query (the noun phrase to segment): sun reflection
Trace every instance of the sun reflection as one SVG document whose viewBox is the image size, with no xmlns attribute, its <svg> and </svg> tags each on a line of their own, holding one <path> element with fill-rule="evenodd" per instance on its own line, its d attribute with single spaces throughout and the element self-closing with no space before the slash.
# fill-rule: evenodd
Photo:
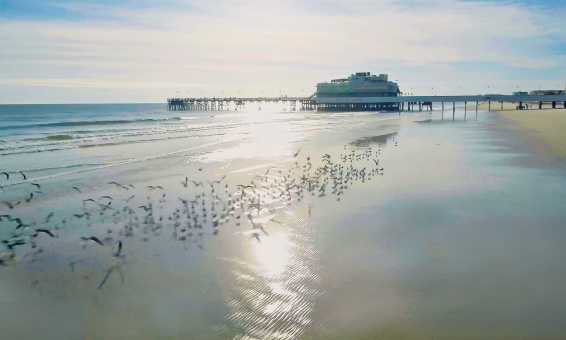
<svg viewBox="0 0 566 340">
<path fill-rule="evenodd" d="M 277 277 L 282 275 L 289 263 L 290 257 L 290 242 L 287 235 L 284 233 L 281 232 L 262 237 L 259 242 L 256 243 L 253 248 L 253 253 L 257 262 L 261 267 L 265 275 L 272 277 Z"/>
</svg>

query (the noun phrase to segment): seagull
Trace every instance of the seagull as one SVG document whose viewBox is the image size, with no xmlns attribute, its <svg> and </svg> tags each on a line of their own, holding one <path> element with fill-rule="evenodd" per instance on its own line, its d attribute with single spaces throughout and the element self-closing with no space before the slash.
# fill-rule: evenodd
<svg viewBox="0 0 566 340">
<path fill-rule="evenodd" d="M 72 189 L 73 189 L 79 193 L 83 193 L 82 192 L 78 186 L 73 186 Z"/>
<path fill-rule="evenodd" d="M 156 186 L 147 186 L 147 188 L 151 190 L 155 190 L 160 189 L 158 190 L 163 190 L 163 187 L 158 185 Z"/>
<path fill-rule="evenodd" d="M 34 186 L 39 190 L 41 190 L 41 188 L 40 184 L 36 183 L 29 183 Z"/>
<path fill-rule="evenodd" d="M 242 189 L 255 189 L 255 185 L 244 185 L 240 184 L 236 186 Z"/>
<path fill-rule="evenodd" d="M 50 219 L 54 216 L 54 213 L 52 212 L 50 212 L 47 216 L 45 220 L 45 223 L 49 223 Z"/>
<path fill-rule="evenodd" d="M 114 185 L 120 188 L 127 190 L 128 190 L 130 189 L 126 186 L 115 181 L 112 181 L 107 184 L 109 184 Z"/>
<path fill-rule="evenodd" d="M 31 192 L 30 195 L 25 201 L 28 203 L 32 201 L 30 200 L 33 200 L 34 196 L 33 192 L 32 194 Z"/>
<path fill-rule="evenodd" d="M 4 243 L 9 250 L 13 250 L 15 246 L 25 245 L 26 243 L 25 241 L 21 240 L 16 240 L 12 242 L 5 240 L 1 241 Z"/>
<path fill-rule="evenodd" d="M 86 242 L 91 241 L 95 242 L 96 243 L 101 246 L 104 246 L 103 242 L 98 238 L 95 236 L 92 236 L 88 237 L 81 237 L 81 240 Z"/>
<path fill-rule="evenodd" d="M 228 176 L 224 175 L 223 177 L 217 180 L 214 180 L 213 183 L 219 184 Z"/>
<path fill-rule="evenodd" d="M 7 219 L 11 222 L 13 222 L 17 223 L 17 225 L 15 229 L 17 230 L 29 226 L 25 224 L 24 224 L 20 218 L 16 218 L 10 217 Z"/>
<path fill-rule="evenodd" d="M 121 255 L 123 244 L 121 240 L 118 240 L 117 243 L 117 248 L 113 255 L 115 257 L 120 257 Z"/>
<path fill-rule="evenodd" d="M 34 233 L 33 237 L 37 237 L 39 233 L 44 233 L 48 235 L 53 238 L 57 237 L 51 231 L 47 229 L 39 228 L 40 229 L 35 229 L 35 233 Z"/>
<path fill-rule="evenodd" d="M 260 236 L 258 232 L 253 232 L 251 235 L 259 242 L 261 242 Z"/>
<path fill-rule="evenodd" d="M 185 180 L 182 182 L 181 182 L 184 187 L 186 188 L 188 187 L 188 183 L 189 181 L 188 177 L 185 177 Z"/>
<path fill-rule="evenodd" d="M 88 202 L 91 202 L 96 204 L 96 200 L 95 200 L 91 198 L 87 198 L 89 199 L 85 199 L 82 201 L 83 203 L 84 204 Z"/>
<path fill-rule="evenodd" d="M 114 199 L 110 196 L 106 195 L 107 196 L 102 196 L 99 198 L 104 198 L 109 200 L 113 200 Z"/>
<path fill-rule="evenodd" d="M 21 203 L 22 202 L 18 201 L 14 203 L 7 201 L 2 202 L 10 209 L 14 209 L 14 207 L 15 207 Z"/>
<path fill-rule="evenodd" d="M 24 180 L 27 180 L 27 176 L 26 175 L 23 171 L 19 171 L 20 174 Z"/>
<path fill-rule="evenodd" d="M 294 159 L 295 158 L 300 154 L 301 150 L 301 148 L 299 148 L 293 155 Z"/>
<path fill-rule="evenodd" d="M 8 179 L 9 181 L 10 176 L 8 172 L 1 172 L 0 174 L 5 176 L 7 181 Z"/>
</svg>

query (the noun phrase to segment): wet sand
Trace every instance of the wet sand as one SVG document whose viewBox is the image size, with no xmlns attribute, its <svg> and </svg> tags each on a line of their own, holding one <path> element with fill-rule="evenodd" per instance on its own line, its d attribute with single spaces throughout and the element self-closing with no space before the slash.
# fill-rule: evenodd
<svg viewBox="0 0 566 340">
<path fill-rule="evenodd" d="M 331 193 L 332 181 L 325 196 L 318 191 L 288 205 L 276 198 L 269 210 L 250 209 L 256 224 L 260 222 L 266 231 L 258 241 L 251 235 L 253 224 L 233 221 L 220 227 L 218 236 L 205 227 L 206 235 L 196 243 L 178 243 L 165 227 L 158 235 L 137 234 L 125 239 L 124 260 L 112 258 L 112 248 L 72 243 L 74 253 L 66 254 L 55 242 L 78 239 L 77 220 L 55 240 L 44 237 L 36 242 L 47 252 L 35 262 L 0 270 L 0 311 L 4 317 L 4 336 L 25 339 L 103 338 L 108 339 L 464 339 L 559 339 L 564 333 L 563 321 L 566 316 L 566 270 L 564 266 L 566 175 L 562 169 L 536 162 L 528 167 L 510 161 L 519 153 L 531 158 L 531 149 L 520 149 L 513 141 L 522 137 L 520 133 L 501 134 L 494 127 L 508 126 L 495 114 L 480 113 L 478 121 L 442 121 L 438 113 L 387 115 L 351 113 L 341 115 L 307 114 L 305 120 L 291 123 L 280 122 L 252 130 L 245 141 L 182 157 L 148 161 L 142 170 L 133 162 L 125 169 L 111 168 L 90 175 L 83 193 L 72 198 L 100 197 L 110 191 L 117 201 L 128 198 L 132 190 L 94 186 L 115 179 L 122 183 L 135 183 L 141 191 L 138 205 L 145 204 L 145 194 L 152 195 L 157 209 L 161 192 L 142 190 L 147 185 L 163 185 L 167 194 L 157 216 L 174 217 L 179 198 L 188 197 L 205 189 L 182 186 L 186 176 L 203 183 L 225 177 L 230 189 L 253 180 L 261 188 L 261 178 L 271 166 L 282 169 L 307 166 L 307 156 L 315 168 L 326 153 L 338 161 L 343 151 L 379 149 L 379 165 L 385 172 L 368 181 L 353 182 L 339 200 Z M 123 261 L 124 281 L 116 271 L 101 290 L 97 288 L 112 261 Z M 275 136 L 281 137 L 276 142 L 289 142 L 284 153 L 274 155 L 271 147 L 262 148 Z M 89 259 L 69 271 L 68 258 Z M 104 231 L 105 225 L 82 226 L 91 234 Z M 281 114 L 266 115 L 265 110 L 256 119 L 277 121 Z M 46 212 L 39 209 L 47 201 L 29 209 L 43 218 Z M 54 196 L 52 204 L 73 206 Z M 369 169 L 375 163 L 371 160 L 360 165 Z M 44 191 L 51 191 L 50 182 L 42 183 Z M 312 133 L 314 122 L 322 127 Z M 59 219 L 72 213 L 62 211 Z M 38 320 L 30 327 L 25 321 Z M 268 175 L 281 178 L 276 171 Z"/>
<path fill-rule="evenodd" d="M 538 104 L 532 102 L 529 110 L 517 110 L 515 103 L 503 103 L 503 109 L 499 103 L 494 102 L 491 107 L 493 112 L 497 112 L 504 122 L 510 123 L 512 127 L 517 129 L 518 134 L 530 143 L 534 150 L 555 158 L 566 159 L 566 126 L 566 109 L 561 108 L 557 109 L 545 108 L 538 110 Z M 488 103 L 483 103 L 479 106 L 483 111 L 488 109 Z"/>
<path fill-rule="evenodd" d="M 555 156 L 566 159 L 566 110 L 562 109 L 544 109 L 542 110 L 508 110 L 499 112 L 500 115 L 521 129 L 525 131 L 531 136 L 544 145 L 546 150 Z"/>
</svg>

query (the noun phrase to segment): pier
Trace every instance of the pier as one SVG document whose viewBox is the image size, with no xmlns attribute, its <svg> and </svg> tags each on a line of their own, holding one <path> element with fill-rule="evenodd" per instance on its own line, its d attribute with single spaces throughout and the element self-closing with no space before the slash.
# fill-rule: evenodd
<svg viewBox="0 0 566 340">
<path fill-rule="evenodd" d="M 249 103 L 288 103 L 292 107 L 297 107 L 299 102 L 304 107 L 309 107 L 314 110 L 314 104 L 312 101 L 311 97 L 296 97 L 280 96 L 278 97 L 203 97 L 193 98 L 189 97 L 185 98 L 168 98 L 168 109 L 172 111 L 221 111 L 233 109 L 238 110 Z"/>
<path fill-rule="evenodd" d="M 456 106 L 464 105 L 464 118 L 467 118 L 469 105 L 477 118 L 480 103 L 487 103 L 489 111 L 499 107 L 503 109 L 504 103 L 513 103 L 517 109 L 537 108 L 541 109 L 545 106 L 553 108 L 566 108 L 566 95 L 461 95 L 457 96 L 398 96 L 376 97 L 324 97 L 318 98 L 314 96 L 306 97 L 289 97 L 285 96 L 273 97 L 212 97 L 190 98 L 168 98 L 168 110 L 179 111 L 218 111 L 234 109 L 239 110 L 249 103 L 287 103 L 294 112 L 300 106 L 300 110 L 327 111 L 390 111 L 397 112 L 432 111 L 434 104 L 440 105 L 443 120 L 447 110 L 455 120 Z"/>
</svg>

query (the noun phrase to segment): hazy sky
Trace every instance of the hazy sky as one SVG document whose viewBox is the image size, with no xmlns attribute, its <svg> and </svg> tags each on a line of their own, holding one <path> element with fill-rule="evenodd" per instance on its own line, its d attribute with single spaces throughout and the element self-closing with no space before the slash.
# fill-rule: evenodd
<svg viewBox="0 0 566 340">
<path fill-rule="evenodd" d="M 361 71 L 390 74 L 391 79 L 398 80 L 403 91 L 421 94 L 489 93 L 546 88 L 564 88 L 566 79 L 566 0 L 545 1 L 371 0 L 260 1 L 216 0 L 82 0 L 0 0 L 0 103 L 123 102 L 161 102 L 168 96 L 277 95 L 311 95 L 317 82 Z"/>
</svg>

